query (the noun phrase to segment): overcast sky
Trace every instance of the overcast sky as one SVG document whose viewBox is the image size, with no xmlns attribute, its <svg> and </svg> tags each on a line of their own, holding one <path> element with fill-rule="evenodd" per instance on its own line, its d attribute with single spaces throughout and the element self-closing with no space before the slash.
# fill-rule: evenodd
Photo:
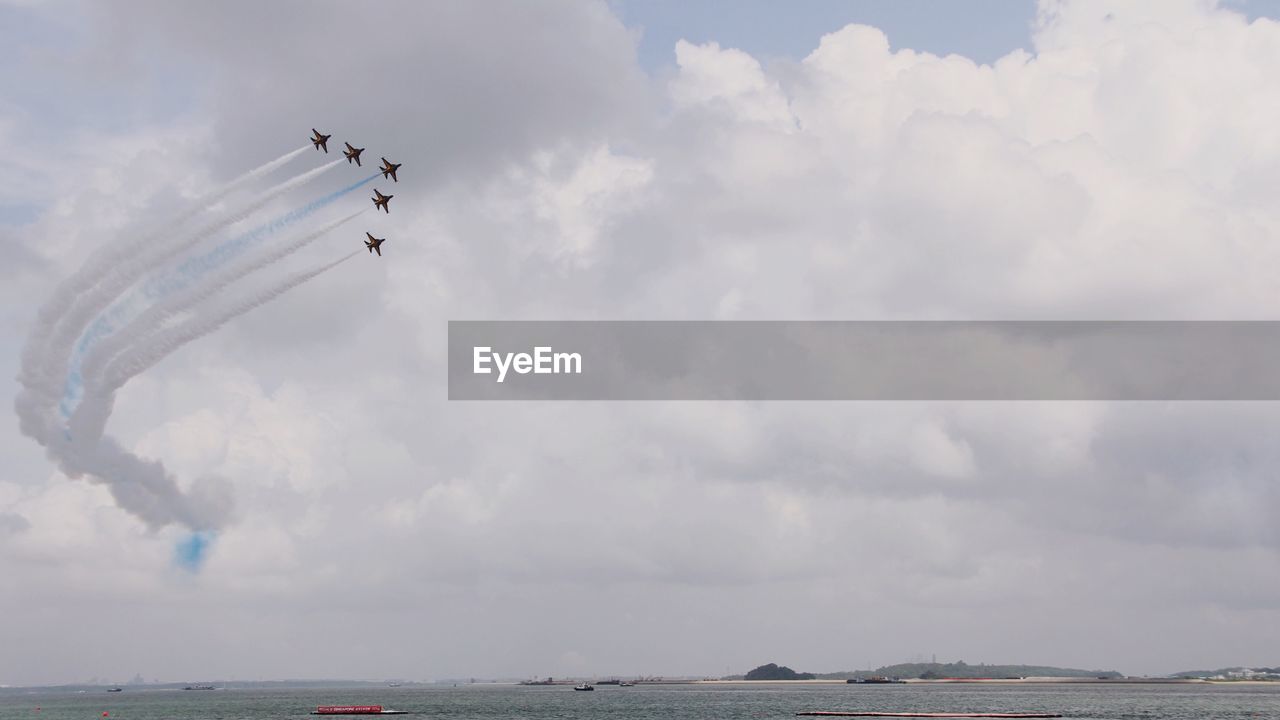
<svg viewBox="0 0 1280 720">
<path fill-rule="evenodd" d="M 330 253 L 356 247 L 366 228 L 389 237 L 382 259 L 361 256 L 187 347 L 124 386 L 108 429 L 129 449 L 164 462 L 183 484 L 211 475 L 229 482 L 235 510 L 197 571 L 174 559 L 185 528 L 148 526 L 118 506 L 103 485 L 63 476 L 7 411 L 0 426 L 0 684 L 129 679 L 400 678 L 737 673 L 769 661 L 811 671 L 858 669 L 917 658 L 1049 664 L 1147 673 L 1280 662 L 1280 408 L 1271 403 L 583 403 L 464 404 L 444 400 L 447 319 L 1275 319 L 1280 300 L 1280 35 L 1275 3 L 1196 0 L 832 3 L 503 2 L 308 3 L 0 3 L 0 376 L 14 378 L 39 305 L 94 249 L 124 240 L 180 202 L 301 145 L 312 126 L 404 164 L 391 209 L 323 240 Z M 345 168 L 316 193 L 360 177 Z M 320 164 L 308 153 L 290 172 Z"/>
</svg>

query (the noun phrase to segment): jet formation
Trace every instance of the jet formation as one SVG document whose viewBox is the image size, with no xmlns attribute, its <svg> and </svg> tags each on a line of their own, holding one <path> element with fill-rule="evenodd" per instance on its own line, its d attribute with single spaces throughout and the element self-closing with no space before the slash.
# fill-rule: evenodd
<svg viewBox="0 0 1280 720">
<path fill-rule="evenodd" d="M 393 181 L 399 183 L 396 173 L 402 164 L 398 163 L 392 163 L 382 156 L 380 170 L 384 179 L 390 177 Z M 366 149 L 354 147 L 350 142 L 346 142 L 343 153 L 349 165 L 353 160 L 357 166 L 361 166 L 360 154 Z M 316 149 L 328 153 L 327 142 L 331 136 L 322 134 L 313 127 L 310 141 Z M 389 214 L 388 202 L 395 196 L 391 195 L 384 195 L 378 190 L 374 188 L 374 195 L 372 199 L 375 209 L 382 208 L 385 213 Z M 370 232 L 366 232 L 367 239 L 364 244 L 370 253 L 376 253 L 381 258 L 380 246 L 385 242 L 387 238 L 375 238 Z"/>
</svg>

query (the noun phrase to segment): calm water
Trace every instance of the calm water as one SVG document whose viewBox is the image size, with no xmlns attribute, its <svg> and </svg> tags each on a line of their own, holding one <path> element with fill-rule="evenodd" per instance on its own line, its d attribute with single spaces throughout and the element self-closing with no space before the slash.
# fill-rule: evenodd
<svg viewBox="0 0 1280 720">
<path fill-rule="evenodd" d="M 1213 685 L 1145 686 L 1137 685 L 981 686 L 968 685 L 892 686 L 642 686 L 630 688 L 603 686 L 591 693 L 575 692 L 569 687 L 461 686 L 454 688 L 391 688 L 197 691 L 128 689 L 122 693 L 89 692 L 78 694 L 0 690 L 0 720 L 92 720 L 108 710 L 114 720 L 316 720 L 307 713 L 319 704 L 376 704 L 444 720 L 793 720 L 796 711 L 821 710 L 1060 712 L 1070 718 L 1167 720 L 1280 718 L 1280 686 Z"/>
</svg>

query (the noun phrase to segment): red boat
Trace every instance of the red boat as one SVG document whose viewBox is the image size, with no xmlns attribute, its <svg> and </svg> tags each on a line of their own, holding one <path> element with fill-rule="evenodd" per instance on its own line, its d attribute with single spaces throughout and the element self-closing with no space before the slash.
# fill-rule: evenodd
<svg viewBox="0 0 1280 720">
<path fill-rule="evenodd" d="M 311 715 L 404 715 L 404 710 L 391 710 L 379 705 L 322 705 L 315 708 Z"/>
</svg>

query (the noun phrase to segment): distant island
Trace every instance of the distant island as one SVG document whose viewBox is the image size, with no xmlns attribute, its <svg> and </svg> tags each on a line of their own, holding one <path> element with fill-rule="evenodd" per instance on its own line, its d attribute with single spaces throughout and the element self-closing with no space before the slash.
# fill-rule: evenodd
<svg viewBox="0 0 1280 720">
<path fill-rule="evenodd" d="M 721 678 L 725 680 L 864 680 L 870 678 L 924 679 L 999 679 L 1041 677 L 1118 679 L 1124 676 L 1115 670 L 1090 670 L 1049 666 L 969 664 L 959 661 L 952 663 L 904 663 L 879 667 L 874 670 L 825 673 L 798 672 L 788 667 L 771 663 L 757 667 L 744 675 L 732 675 Z"/>
<path fill-rule="evenodd" d="M 790 668 L 771 663 L 757 667 L 745 674 L 742 679 L 750 681 L 763 680 L 811 680 L 817 677 L 812 673 L 798 673 Z"/>
</svg>

